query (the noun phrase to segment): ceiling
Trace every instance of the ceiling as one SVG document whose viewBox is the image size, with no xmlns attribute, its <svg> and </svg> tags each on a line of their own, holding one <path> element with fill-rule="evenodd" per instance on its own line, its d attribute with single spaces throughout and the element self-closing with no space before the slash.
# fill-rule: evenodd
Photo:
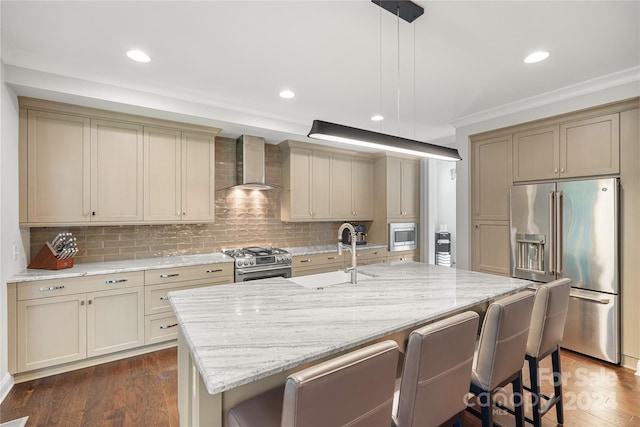
<svg viewBox="0 0 640 427">
<path fill-rule="evenodd" d="M 445 143 L 455 140 L 452 122 L 575 85 L 627 74 L 640 81 L 640 1 L 416 1 L 426 12 L 410 25 L 368 1 L 140 1 L 95 1 L 1 1 L 1 55 L 5 66 L 5 79 L 18 94 L 222 127 L 224 136 L 236 137 L 244 133 L 265 136 L 272 144 L 291 137 L 304 140 L 314 118 L 430 142 Z M 548 50 L 552 55 L 540 64 L 523 64 L 523 57 L 537 49 Z M 134 63 L 124 53 L 134 48 L 146 51 L 153 60 L 147 64 Z M 282 89 L 293 89 L 297 97 L 286 100 L 277 95 Z M 381 111 L 386 120 L 373 123 L 369 117 Z"/>
</svg>

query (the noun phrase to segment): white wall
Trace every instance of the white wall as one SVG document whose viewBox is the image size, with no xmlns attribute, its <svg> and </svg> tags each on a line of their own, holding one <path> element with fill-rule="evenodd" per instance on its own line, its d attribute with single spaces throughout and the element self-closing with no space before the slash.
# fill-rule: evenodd
<svg viewBox="0 0 640 427">
<path fill-rule="evenodd" d="M 427 169 L 428 179 L 424 188 L 428 188 L 428 202 L 427 207 L 428 215 L 425 222 L 424 218 L 421 224 L 426 224 L 427 228 L 426 244 L 428 245 L 428 255 L 424 257 L 423 261 L 431 264 L 435 263 L 435 232 L 439 231 L 441 226 L 445 225 L 448 231 L 451 233 L 453 242 L 452 247 L 452 261 L 455 261 L 456 227 L 456 180 L 451 179 L 451 170 L 457 168 L 457 162 L 453 162 L 429 159 L 427 163 Z"/>
<path fill-rule="evenodd" d="M 4 64 L 0 61 L 0 326 L 0 401 L 4 398 L 12 386 L 13 380 L 8 371 L 7 320 L 7 278 L 26 268 L 26 259 L 18 222 L 18 102 L 16 94 L 4 84 Z M 19 253 L 14 260 L 14 245 Z"/>
<path fill-rule="evenodd" d="M 471 269 L 471 213 L 469 136 L 475 134 L 527 122 L 602 105 L 640 96 L 639 71 L 637 67 L 610 76 L 574 85 L 564 89 L 525 100 L 471 117 L 461 119 L 452 124 L 456 127 L 456 146 L 463 160 L 457 163 L 456 198 L 457 215 L 456 224 L 457 236 L 456 254 L 457 268 Z"/>
</svg>

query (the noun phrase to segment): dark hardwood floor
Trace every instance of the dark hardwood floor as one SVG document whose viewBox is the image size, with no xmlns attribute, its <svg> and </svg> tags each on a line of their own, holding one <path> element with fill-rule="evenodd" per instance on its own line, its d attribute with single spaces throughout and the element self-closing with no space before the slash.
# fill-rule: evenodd
<svg viewBox="0 0 640 427">
<path fill-rule="evenodd" d="M 92 426 L 178 426 L 176 352 L 174 348 L 15 385 L 0 406 L 0 423 L 29 415 L 27 426 Z M 640 426 L 640 377 L 635 376 L 633 371 L 601 362 L 567 351 L 562 351 L 562 360 L 565 413 L 565 426 Z M 543 367 L 548 369 L 543 387 L 546 393 L 552 393 L 552 385 L 549 379 L 550 363 L 544 363 Z M 553 409 L 543 418 L 544 426 L 556 426 L 555 413 Z M 506 426 L 514 425 L 512 416 L 497 415 L 496 420 Z M 480 422 L 471 415 L 465 414 L 465 426 L 479 426 Z M 525 383 L 529 383 L 525 369 Z"/>
</svg>

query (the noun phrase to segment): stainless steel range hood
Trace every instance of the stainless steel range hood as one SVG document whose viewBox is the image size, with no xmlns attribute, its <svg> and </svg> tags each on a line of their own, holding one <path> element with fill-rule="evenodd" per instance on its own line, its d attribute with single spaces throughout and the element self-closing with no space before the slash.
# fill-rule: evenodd
<svg viewBox="0 0 640 427">
<path fill-rule="evenodd" d="M 265 143 L 263 138 L 254 136 L 242 135 L 237 139 L 236 146 L 236 184 L 233 188 L 249 189 L 254 190 L 269 190 L 276 187 L 265 183 Z"/>
</svg>

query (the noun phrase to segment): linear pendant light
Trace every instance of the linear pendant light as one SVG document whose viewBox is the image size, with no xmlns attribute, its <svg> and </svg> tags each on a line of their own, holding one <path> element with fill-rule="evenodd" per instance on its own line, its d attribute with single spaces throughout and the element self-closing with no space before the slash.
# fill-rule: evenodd
<svg viewBox="0 0 640 427">
<path fill-rule="evenodd" d="M 310 131 L 307 136 L 312 138 L 360 146 L 369 148 L 449 161 L 460 161 L 461 157 L 456 149 L 436 145 L 392 135 L 385 134 L 328 122 L 320 120 L 314 120 Z M 372 0 L 373 3 L 410 23 L 423 14 L 423 8 L 408 0 L 396 1 Z"/>
<path fill-rule="evenodd" d="M 461 160 L 458 151 L 455 149 L 422 142 L 405 138 L 342 125 L 319 120 L 314 120 L 310 131 L 307 137 L 355 145 L 370 148 L 407 154 L 443 160 L 456 161 Z"/>
</svg>

